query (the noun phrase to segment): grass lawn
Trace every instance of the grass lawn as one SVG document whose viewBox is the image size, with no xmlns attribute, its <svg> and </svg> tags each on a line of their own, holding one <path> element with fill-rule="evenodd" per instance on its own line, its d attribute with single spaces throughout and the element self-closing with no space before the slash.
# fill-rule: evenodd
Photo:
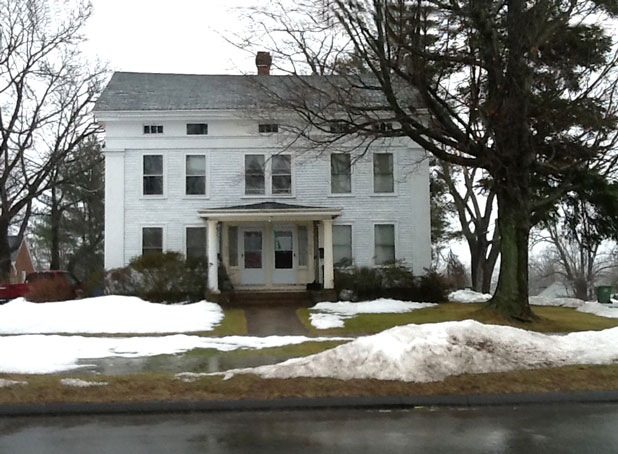
<svg viewBox="0 0 618 454">
<path fill-rule="evenodd" d="M 562 332 L 600 330 L 618 326 L 618 319 L 612 319 L 579 312 L 572 308 L 533 306 L 534 313 L 538 315 L 539 319 L 531 323 L 513 323 L 494 313 L 482 310 L 482 304 L 444 303 L 433 307 L 400 314 L 360 314 L 350 319 L 345 320 L 345 327 L 325 330 L 319 330 L 312 326 L 309 321 L 310 310 L 303 308 L 298 310 L 296 314 L 312 335 L 337 335 L 370 334 L 379 332 L 394 326 L 416 323 L 431 323 L 472 319 L 485 323 L 507 325 L 540 332 Z"/>
<path fill-rule="evenodd" d="M 59 380 L 65 376 L 51 375 L 16 375 L 2 374 L 0 378 L 28 381 L 28 385 L 17 385 L 0 389 L 0 404 L 70 402 L 116 402 L 162 400 L 216 400 L 239 399 L 270 399 L 288 397 L 317 397 L 415 395 L 471 394 L 527 392 L 566 392 L 582 390 L 618 390 L 618 365 L 603 366 L 579 366 L 500 373 L 465 375 L 450 377 L 441 382 L 427 383 L 412 383 L 372 380 L 343 380 L 306 378 L 288 379 L 262 379 L 252 375 L 241 375 L 225 381 L 219 376 L 203 377 L 189 384 L 175 378 L 170 373 L 157 373 L 113 376 L 71 375 L 72 378 L 108 382 L 108 385 L 88 388 L 77 388 L 61 385 Z"/>
</svg>

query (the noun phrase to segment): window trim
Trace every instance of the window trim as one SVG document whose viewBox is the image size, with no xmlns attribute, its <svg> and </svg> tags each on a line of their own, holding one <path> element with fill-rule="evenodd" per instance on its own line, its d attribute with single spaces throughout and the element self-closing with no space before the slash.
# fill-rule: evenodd
<svg viewBox="0 0 618 454">
<path fill-rule="evenodd" d="M 243 186 L 242 197 L 253 198 L 257 198 L 268 197 L 270 191 L 268 185 L 269 178 L 268 163 L 268 154 L 261 152 L 248 151 L 243 153 L 242 158 L 242 176 Z M 246 194 L 246 179 L 247 175 L 246 170 L 246 155 L 259 155 L 264 157 L 264 194 Z"/>
<path fill-rule="evenodd" d="M 372 250 L 373 252 L 371 262 L 374 267 L 384 267 L 389 265 L 381 264 L 377 264 L 376 260 L 375 225 L 392 225 L 394 234 L 394 247 L 395 263 L 398 259 L 398 251 L 400 247 L 399 242 L 399 230 L 397 221 L 384 220 L 379 221 L 373 221 L 371 234 L 372 238 Z"/>
<path fill-rule="evenodd" d="M 140 155 L 139 165 L 140 169 L 140 199 L 167 199 L 167 186 L 168 182 L 167 173 L 167 154 L 161 151 L 143 151 Z M 162 156 L 162 176 L 163 180 L 162 185 L 162 194 L 144 194 L 144 156 Z"/>
<path fill-rule="evenodd" d="M 354 172 L 354 166 L 352 154 L 350 153 L 334 151 L 329 153 L 328 162 L 328 178 L 329 190 L 328 197 L 355 197 L 355 185 L 353 176 Z M 342 154 L 350 156 L 350 192 L 344 193 L 336 193 L 332 192 L 332 155 L 336 154 Z"/>
<path fill-rule="evenodd" d="M 397 188 L 397 182 L 395 172 L 397 165 L 395 155 L 396 157 L 396 153 L 389 151 L 376 151 L 372 153 L 371 166 L 372 194 L 371 192 L 371 197 L 390 197 L 398 195 Z M 393 192 L 376 192 L 375 187 L 375 156 L 381 154 L 392 155 L 392 168 L 393 188 Z"/>
<path fill-rule="evenodd" d="M 188 258 L 187 249 L 187 239 L 188 241 L 187 229 L 192 228 L 201 228 L 205 229 L 205 257 L 208 258 L 208 229 L 206 224 L 203 223 L 199 224 L 183 224 L 183 242 L 184 248 L 183 253 L 186 260 Z"/>
<path fill-rule="evenodd" d="M 143 256 L 144 241 L 144 237 L 143 232 L 144 228 L 158 228 L 162 229 L 162 253 L 167 252 L 167 225 L 158 223 L 143 223 L 139 225 L 140 244 L 139 253 L 139 257 Z"/>
<path fill-rule="evenodd" d="M 183 190 L 182 194 L 184 199 L 210 199 L 210 158 L 209 153 L 205 152 L 195 151 L 188 151 L 183 153 L 182 168 L 183 168 L 182 175 Z M 188 156 L 204 156 L 205 160 L 205 194 L 187 194 L 186 192 L 187 170 L 186 165 Z"/>
<path fill-rule="evenodd" d="M 242 162 L 241 177 L 243 182 L 241 199 L 279 198 L 288 199 L 295 198 L 296 196 L 295 190 L 296 184 L 296 173 L 293 153 L 289 152 L 280 153 L 271 151 L 261 151 L 244 151 L 242 154 Z M 291 192 L 288 194 L 272 194 L 272 156 L 276 155 L 290 155 L 291 175 Z M 264 194 L 246 194 L 246 178 L 245 157 L 247 155 L 260 155 L 264 156 L 264 171 L 265 179 Z"/>
<path fill-rule="evenodd" d="M 271 171 L 269 172 L 270 188 L 270 193 L 273 197 L 277 197 L 281 196 L 288 197 L 293 194 L 293 174 L 292 163 L 293 159 L 291 153 L 275 153 L 270 155 L 269 162 L 270 160 L 270 166 L 267 166 L 267 169 Z M 290 171 L 289 175 L 290 177 L 290 189 L 288 193 L 274 193 L 273 182 L 273 178 L 276 176 L 287 176 L 288 174 L 275 174 L 273 168 L 273 162 L 276 157 L 282 157 L 284 156 L 289 156 Z"/>
<path fill-rule="evenodd" d="M 143 124 L 142 122 L 142 135 L 147 136 L 161 136 L 165 134 L 165 129 L 163 124 L 161 122 L 161 124 L 154 122 L 147 122 L 149 123 L 144 122 Z M 161 132 L 146 132 L 144 128 L 149 127 L 151 130 L 153 126 L 156 126 L 157 128 L 161 127 Z"/>
<path fill-rule="evenodd" d="M 352 257 L 351 256 L 351 261 L 350 265 L 338 267 L 334 260 L 334 253 L 333 256 L 333 265 L 335 269 L 339 269 L 346 270 L 344 269 L 354 268 L 356 260 L 355 259 L 355 248 L 354 231 L 355 231 L 354 227 L 354 223 L 350 222 L 344 222 L 340 223 L 334 223 L 333 228 L 336 226 L 350 226 L 350 249 Z M 334 239 L 334 232 L 333 237 Z M 333 248 L 334 250 L 334 243 Z"/>
</svg>

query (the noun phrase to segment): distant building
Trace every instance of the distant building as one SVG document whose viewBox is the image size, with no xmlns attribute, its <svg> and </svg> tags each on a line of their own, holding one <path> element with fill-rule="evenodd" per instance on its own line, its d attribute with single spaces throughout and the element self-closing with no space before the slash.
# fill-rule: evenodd
<svg viewBox="0 0 618 454">
<path fill-rule="evenodd" d="M 18 244 L 18 236 L 9 236 L 9 246 L 11 251 L 11 266 L 10 283 L 24 283 L 27 274 L 35 271 L 29 249 L 25 240 L 23 240 Z"/>
</svg>

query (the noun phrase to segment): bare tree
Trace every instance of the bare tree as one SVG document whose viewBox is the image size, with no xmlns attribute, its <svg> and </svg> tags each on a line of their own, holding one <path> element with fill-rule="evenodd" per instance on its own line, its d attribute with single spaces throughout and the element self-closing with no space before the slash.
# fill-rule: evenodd
<svg viewBox="0 0 618 454">
<path fill-rule="evenodd" d="M 616 143 L 616 93 L 618 56 L 612 52 L 612 35 L 602 26 L 618 14 L 618 10 L 599 0 L 540 0 L 532 3 L 519 0 L 505 2 L 481 1 L 338 0 L 300 1 L 289 11 L 284 4 L 274 10 L 253 12 L 256 33 L 242 45 L 251 49 L 264 48 L 270 38 L 277 68 L 294 75 L 283 90 L 263 84 L 271 102 L 296 114 L 299 119 L 296 136 L 326 147 L 354 137 L 366 144 L 382 138 L 408 137 L 448 164 L 483 169 L 487 174 L 487 183 L 495 193 L 501 262 L 496 292 L 486 307 L 513 319 L 529 320 L 535 317 L 528 303 L 528 244 L 531 227 L 542 221 L 564 195 L 595 182 L 595 191 L 605 191 L 609 184 L 605 177 L 617 158 L 612 154 Z M 326 71 L 342 61 L 348 62 L 347 72 Z M 320 26 L 332 31 L 332 39 L 317 34 Z M 337 77 L 300 76 L 304 74 L 342 74 Z M 334 131 L 329 126 L 334 119 L 340 124 Z"/>
<path fill-rule="evenodd" d="M 98 132 L 99 128 L 90 113 L 95 98 L 101 89 L 105 73 L 99 68 L 89 69 L 79 51 L 79 44 L 84 40 L 80 33 L 91 12 L 91 5 L 79 0 L 61 3 L 42 0 L 0 0 L 0 249 L 0 279 L 6 279 L 10 270 L 9 229 L 14 228 L 21 239 L 26 231 L 35 198 L 50 187 L 50 177 L 60 162 L 84 140 Z"/>
</svg>

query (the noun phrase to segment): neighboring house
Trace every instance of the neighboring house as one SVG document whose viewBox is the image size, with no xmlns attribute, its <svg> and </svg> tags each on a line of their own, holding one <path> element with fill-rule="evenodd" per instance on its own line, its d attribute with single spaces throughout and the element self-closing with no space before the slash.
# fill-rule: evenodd
<svg viewBox="0 0 618 454">
<path fill-rule="evenodd" d="M 29 249 L 24 239 L 19 244 L 17 236 L 9 236 L 9 247 L 11 251 L 11 266 L 10 283 L 24 283 L 27 274 L 35 271 Z"/>
<path fill-rule="evenodd" d="M 152 251 L 178 251 L 189 256 L 207 256 L 209 263 L 209 290 L 218 292 L 218 260 L 225 268 L 234 288 L 299 288 L 316 281 L 327 289 L 333 288 L 335 266 L 379 266 L 397 260 L 419 275 L 430 266 L 429 173 L 423 150 L 410 140 L 396 139 L 383 146 L 373 146 L 361 156 L 357 152 L 345 153 L 335 148 L 319 153 L 287 147 L 277 114 L 271 111 L 271 120 L 262 120 L 264 112 L 258 113 L 261 95 L 255 85 L 255 77 L 276 87 L 291 76 L 272 76 L 262 69 L 260 76 L 156 74 L 116 72 L 98 101 L 94 114 L 106 130 L 105 219 L 105 269 L 125 266 L 133 257 Z"/>
</svg>

